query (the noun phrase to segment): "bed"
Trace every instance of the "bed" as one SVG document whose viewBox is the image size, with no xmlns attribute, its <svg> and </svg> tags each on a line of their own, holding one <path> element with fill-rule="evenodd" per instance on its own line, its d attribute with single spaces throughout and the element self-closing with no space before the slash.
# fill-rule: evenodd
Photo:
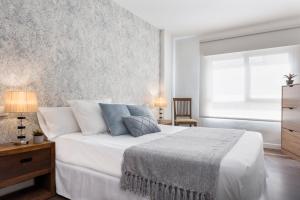
<svg viewBox="0 0 300 200">
<path fill-rule="evenodd" d="M 173 134 L 186 128 L 161 125 L 162 132 L 146 135 L 142 137 L 136 138 L 126 135 L 115 137 L 105 134 L 101 134 L 89 136 L 84 136 L 79 132 L 60 136 L 55 138 L 56 148 L 56 175 L 57 193 L 65 197 L 76 200 L 97 200 L 101 199 L 118 200 L 132 200 L 145 199 L 129 192 L 125 192 L 120 189 L 119 182 L 121 175 L 121 168 L 123 153 L 128 147 L 163 137 L 169 134 Z M 248 200 L 260 199 L 261 195 L 264 191 L 266 175 L 264 164 L 263 151 L 263 143 L 261 134 L 254 132 L 246 132 L 238 142 L 223 159 L 221 163 L 219 180 L 218 181 L 217 199 L 226 200 Z"/>
<path fill-rule="evenodd" d="M 129 135 L 112 136 L 106 133 L 88 135 L 84 135 L 80 130 L 72 113 L 73 111 L 68 107 L 45 108 L 42 114 L 38 111 L 38 118 L 41 127 L 49 139 L 56 142 L 56 190 L 58 194 L 70 199 L 77 200 L 143 200 L 147 198 L 135 194 L 131 192 L 125 191 L 120 188 L 120 179 L 122 175 L 121 169 L 124 152 L 133 146 L 138 146 L 162 138 L 171 137 L 179 132 L 185 131 L 186 127 L 160 125 L 161 132 L 149 134 L 138 137 L 133 137 Z M 218 200 L 254 200 L 263 199 L 263 195 L 266 181 L 266 173 L 264 164 L 263 145 L 262 137 L 260 133 L 246 131 L 239 139 L 221 161 L 218 176 L 216 198 Z M 212 129 L 209 131 L 217 131 L 225 134 L 226 130 L 219 129 L 217 130 Z M 205 132 L 204 128 L 198 128 L 199 134 Z M 88 117 L 88 121 L 92 118 Z M 98 119 L 94 122 L 98 123 Z"/>
</svg>

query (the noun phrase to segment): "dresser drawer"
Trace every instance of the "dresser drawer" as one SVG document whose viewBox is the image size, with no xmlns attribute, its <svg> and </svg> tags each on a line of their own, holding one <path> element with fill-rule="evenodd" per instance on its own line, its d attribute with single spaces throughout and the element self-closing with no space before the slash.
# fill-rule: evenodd
<svg viewBox="0 0 300 200">
<path fill-rule="evenodd" d="M 46 169 L 50 169 L 51 157 L 51 153 L 50 148 L 45 148 L 47 149 L 44 149 L 33 151 L 15 154 L 13 155 L 4 156 L 0 156 L 0 181 L 16 177 L 40 170 Z"/>
<path fill-rule="evenodd" d="M 296 107 L 291 109 L 287 108 L 283 108 L 282 113 L 282 124 L 283 128 L 292 130 L 300 132 L 300 122 L 299 124 L 300 116 L 300 107 Z"/>
<path fill-rule="evenodd" d="M 292 87 L 286 87 L 288 86 L 283 87 L 282 94 L 283 97 L 282 102 L 282 106 L 285 107 L 295 107 L 293 106 L 299 107 L 300 105 L 300 85 L 295 85 Z"/>
<path fill-rule="evenodd" d="M 287 129 L 283 129 L 282 132 L 282 148 L 290 152 L 299 156 L 300 156 L 300 132 L 285 130 Z"/>
</svg>

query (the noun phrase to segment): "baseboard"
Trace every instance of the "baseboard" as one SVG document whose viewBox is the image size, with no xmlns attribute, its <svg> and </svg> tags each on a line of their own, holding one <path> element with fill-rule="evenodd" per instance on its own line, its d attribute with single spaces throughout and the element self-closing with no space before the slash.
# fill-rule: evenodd
<svg viewBox="0 0 300 200">
<path fill-rule="evenodd" d="M 273 149 L 281 149 L 281 144 L 266 143 L 264 143 L 264 144 L 264 148 Z"/>
</svg>

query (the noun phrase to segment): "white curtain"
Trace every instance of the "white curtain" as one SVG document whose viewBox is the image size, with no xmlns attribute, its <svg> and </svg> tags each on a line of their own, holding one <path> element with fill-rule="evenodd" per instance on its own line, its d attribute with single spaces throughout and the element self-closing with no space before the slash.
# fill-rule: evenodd
<svg viewBox="0 0 300 200">
<path fill-rule="evenodd" d="M 210 117 L 223 118 L 242 119 L 265 120 L 278 121 L 281 117 L 281 86 L 286 83 L 282 75 L 290 73 L 295 73 L 299 74 L 299 67 L 300 49 L 299 45 L 291 46 L 266 49 L 207 56 L 204 57 L 205 63 L 201 71 L 202 89 L 201 94 L 200 113 L 201 117 Z"/>
</svg>

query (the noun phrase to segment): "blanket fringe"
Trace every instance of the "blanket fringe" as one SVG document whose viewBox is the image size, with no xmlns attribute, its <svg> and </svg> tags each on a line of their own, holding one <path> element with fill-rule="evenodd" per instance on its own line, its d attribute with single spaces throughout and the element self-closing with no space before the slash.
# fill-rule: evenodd
<svg viewBox="0 0 300 200">
<path fill-rule="evenodd" d="M 121 188 L 124 190 L 128 190 L 137 194 L 144 196 L 149 196 L 151 200 L 214 200 L 215 198 L 210 194 L 203 192 L 192 191 L 177 187 L 176 186 L 168 185 L 151 180 L 132 174 L 128 172 L 126 172 L 122 175 L 121 180 Z"/>
</svg>

